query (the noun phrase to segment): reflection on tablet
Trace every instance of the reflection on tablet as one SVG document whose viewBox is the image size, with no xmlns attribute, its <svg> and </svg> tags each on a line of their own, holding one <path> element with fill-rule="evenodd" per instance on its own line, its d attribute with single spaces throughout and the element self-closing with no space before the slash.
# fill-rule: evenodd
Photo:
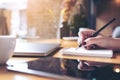
<svg viewBox="0 0 120 80">
<path fill-rule="evenodd" d="M 37 60 L 31 61 L 24 63 L 16 64 L 11 66 L 11 65 L 7 67 L 8 70 L 17 71 L 21 72 L 28 73 L 36 75 L 49 77 L 54 78 L 58 80 L 60 79 L 65 80 L 67 79 L 72 80 L 120 80 L 120 65 L 118 64 L 109 64 L 106 66 L 94 69 L 95 70 L 89 71 L 80 70 L 76 67 L 78 66 L 78 62 L 77 60 L 65 59 L 59 58 L 48 57 L 44 58 L 41 58 Z"/>
</svg>

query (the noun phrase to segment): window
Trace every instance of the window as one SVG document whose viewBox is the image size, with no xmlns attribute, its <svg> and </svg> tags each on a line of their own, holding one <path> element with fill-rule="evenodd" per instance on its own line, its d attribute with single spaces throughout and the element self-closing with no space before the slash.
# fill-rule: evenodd
<svg viewBox="0 0 120 80">
<path fill-rule="evenodd" d="M 27 0 L 0 0 L 0 8 L 3 9 L 1 8 L 6 9 L 11 11 L 11 19 L 10 30 L 10 34 L 13 35 L 20 35 L 18 36 L 25 35 L 27 32 L 27 23 L 26 14 L 27 4 Z M 19 33 L 22 31 L 22 34 Z"/>
</svg>

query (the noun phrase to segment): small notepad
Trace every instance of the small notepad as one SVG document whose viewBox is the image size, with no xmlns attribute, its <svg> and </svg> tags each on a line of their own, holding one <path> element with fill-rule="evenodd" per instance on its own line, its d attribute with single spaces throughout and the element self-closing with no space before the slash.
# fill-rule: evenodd
<svg viewBox="0 0 120 80">
<path fill-rule="evenodd" d="M 106 57 L 111 58 L 113 55 L 113 51 L 111 50 L 105 50 L 107 49 L 101 50 L 87 50 L 81 47 L 79 48 L 68 48 L 61 50 L 61 52 L 63 55 L 67 55 L 80 56 L 88 56 L 101 57 Z"/>
</svg>

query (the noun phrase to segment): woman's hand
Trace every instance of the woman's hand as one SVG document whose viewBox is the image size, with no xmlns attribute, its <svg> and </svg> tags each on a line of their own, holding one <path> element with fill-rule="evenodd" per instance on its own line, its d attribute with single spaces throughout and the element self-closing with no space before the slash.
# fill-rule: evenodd
<svg viewBox="0 0 120 80">
<path fill-rule="evenodd" d="M 90 29 L 81 29 L 80 31 L 79 29 L 78 35 L 80 38 L 79 37 L 78 42 L 79 44 L 84 42 L 84 40 L 90 37 L 95 31 Z"/>
<path fill-rule="evenodd" d="M 100 38 L 102 38 L 102 35 L 98 35 L 97 37 L 89 37 L 92 36 L 95 32 L 96 31 L 89 29 L 83 29 L 79 31 L 78 34 L 80 38 L 78 40 L 78 44 L 83 44 L 81 45 L 87 49 L 97 48 L 101 48 L 102 46 L 97 45 L 100 43 L 97 43 L 97 39 Z M 93 42 L 96 41 L 96 43 Z M 92 42 L 92 43 L 91 44 L 91 42 Z M 94 44 L 94 45 L 93 46 L 93 44 Z"/>
<path fill-rule="evenodd" d="M 103 48 L 107 49 L 116 50 L 114 51 L 120 50 L 120 44 L 119 46 L 120 40 L 120 38 L 116 38 L 106 37 L 102 35 L 98 35 L 97 37 L 89 37 L 92 35 L 94 35 L 92 34 L 96 31 L 88 29 L 84 29 L 84 30 L 79 31 L 78 35 L 79 35 L 80 38 L 79 38 L 78 42 L 83 44 L 81 45 L 87 49 L 91 49 L 91 47 L 93 44 L 98 46 L 99 48 Z M 85 61 L 80 60 L 78 65 L 78 69 L 85 70 L 89 70 L 87 71 L 94 70 L 94 67 L 102 67 L 108 65 L 108 64 L 96 62 L 88 61 L 83 60 Z"/>
<path fill-rule="evenodd" d="M 84 40 L 84 45 L 83 46 L 87 49 L 92 49 L 92 45 L 94 48 L 93 44 L 97 45 L 97 47 L 105 49 L 109 49 L 110 47 L 108 46 L 110 46 L 112 42 L 112 38 L 108 37 L 99 36 L 95 37 L 87 38 L 88 39 Z"/>
</svg>

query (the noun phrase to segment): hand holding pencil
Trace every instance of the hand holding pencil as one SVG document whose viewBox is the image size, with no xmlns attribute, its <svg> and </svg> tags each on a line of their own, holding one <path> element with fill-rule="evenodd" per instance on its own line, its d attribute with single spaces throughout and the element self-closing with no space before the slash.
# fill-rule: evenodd
<svg viewBox="0 0 120 80">
<path fill-rule="evenodd" d="M 79 45 L 79 47 L 84 46 L 86 49 L 106 48 L 107 47 L 106 44 L 107 42 L 106 41 L 109 41 L 109 37 L 103 37 L 103 36 L 99 35 L 101 31 L 110 25 L 112 22 L 115 21 L 116 19 L 114 18 L 108 22 L 108 23 L 104 25 L 102 28 L 99 29 L 98 31 L 90 30 L 90 29 L 83 30 L 78 33 L 79 36 L 80 36 L 81 40 L 80 40 L 81 41 L 81 44 Z M 98 35 L 99 35 L 99 36 Z"/>
</svg>

